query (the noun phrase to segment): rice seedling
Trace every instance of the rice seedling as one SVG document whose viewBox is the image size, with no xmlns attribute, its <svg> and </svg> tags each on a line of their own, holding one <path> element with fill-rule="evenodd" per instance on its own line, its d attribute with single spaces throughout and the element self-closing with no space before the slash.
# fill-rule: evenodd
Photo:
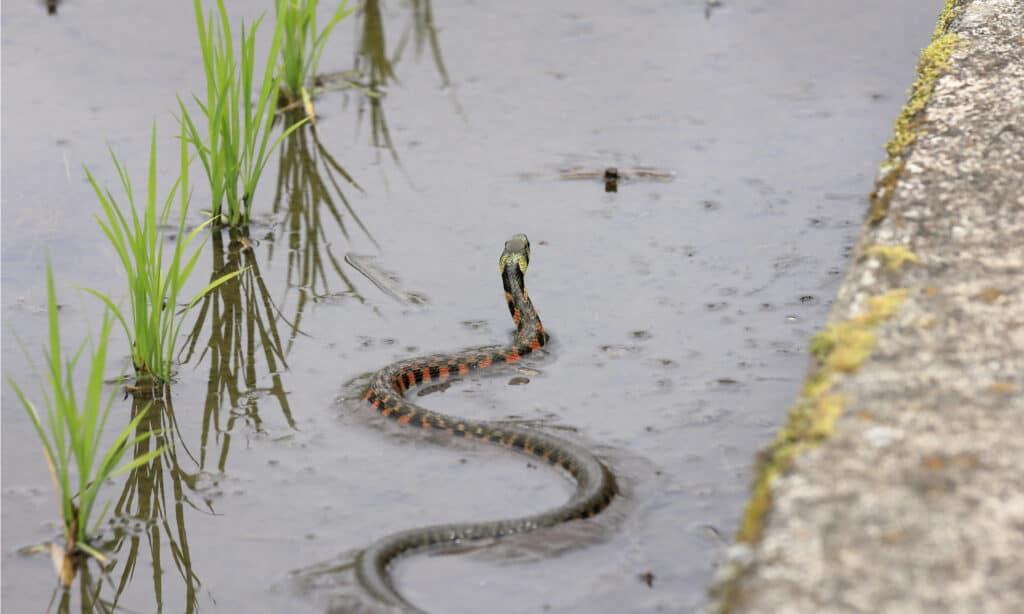
<svg viewBox="0 0 1024 614">
<path fill-rule="evenodd" d="M 50 544 L 45 547 L 51 553 L 55 568 L 63 585 L 70 586 L 83 553 L 105 563 L 107 557 L 89 543 L 110 504 L 96 512 L 100 486 L 112 477 L 145 464 L 161 453 L 162 449 L 138 455 L 121 464 L 126 452 L 154 435 L 155 431 L 137 429 L 147 411 L 140 411 L 105 448 L 101 441 L 116 391 L 112 389 L 105 402 L 102 397 L 109 335 L 114 322 L 106 311 L 98 339 L 88 356 L 89 369 L 85 394 L 81 398 L 75 392 L 75 371 L 85 348 L 84 342 L 68 361 L 62 358 L 57 302 L 52 271 L 48 261 L 47 270 L 49 346 L 44 352 L 46 359 L 46 378 L 41 390 L 47 410 L 43 416 L 14 381 L 9 379 L 10 384 L 24 407 L 39 437 L 58 500 L 62 521 L 64 545 Z"/>
<path fill-rule="evenodd" d="M 104 302 L 124 328 L 131 343 L 131 355 L 139 385 L 170 381 L 173 351 L 184 315 L 204 294 L 238 273 L 233 272 L 212 281 L 195 296 L 182 311 L 176 312 L 178 298 L 196 263 L 205 239 L 198 243 L 190 254 L 186 254 L 198 234 L 213 221 L 208 220 L 188 233 L 185 228 L 189 199 L 189 163 L 188 146 L 183 128 L 180 141 L 180 175 L 162 204 L 157 199 L 157 184 L 156 129 L 154 124 L 151 135 L 146 198 L 142 215 L 137 209 L 130 178 L 112 150 L 111 155 L 127 199 L 129 212 L 127 216 L 110 191 L 102 191 L 91 172 L 86 172 L 103 210 L 103 216 L 95 216 L 107 238 L 117 253 L 127 275 L 130 310 L 127 317 L 108 296 L 91 289 L 85 289 Z M 169 266 L 164 267 L 165 229 L 168 225 L 176 193 L 180 195 L 179 216 Z"/>
<path fill-rule="evenodd" d="M 325 26 L 318 33 L 316 16 L 318 0 L 276 0 L 276 14 L 278 27 L 282 32 L 280 72 L 281 78 L 280 90 L 282 98 L 290 104 L 302 100 L 306 109 L 307 117 L 312 118 L 311 94 L 315 79 L 318 65 L 329 34 L 338 23 L 353 12 L 354 8 L 347 8 L 347 0 L 342 0 Z"/>
<path fill-rule="evenodd" d="M 205 117 L 206 130 L 204 135 L 183 102 L 179 98 L 180 121 L 206 172 L 212 191 L 211 210 L 217 225 L 242 227 L 248 223 L 257 184 L 271 153 L 284 137 L 306 120 L 301 121 L 287 128 L 272 142 L 271 137 L 281 77 L 275 72 L 276 60 L 282 42 L 282 27 L 275 28 L 259 89 L 253 90 L 254 82 L 256 35 L 262 16 L 248 30 L 243 20 L 237 60 L 229 19 L 223 1 L 218 0 L 216 13 L 211 10 L 205 18 L 200 0 L 194 0 L 194 11 L 207 85 L 205 100 L 193 96 L 201 115 Z M 250 104 L 250 95 L 255 95 L 255 104 Z"/>
</svg>

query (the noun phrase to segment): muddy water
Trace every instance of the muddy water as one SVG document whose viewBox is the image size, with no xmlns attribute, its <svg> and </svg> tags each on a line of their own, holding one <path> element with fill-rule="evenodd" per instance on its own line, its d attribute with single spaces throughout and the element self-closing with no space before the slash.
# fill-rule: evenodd
<svg viewBox="0 0 1024 614">
<path fill-rule="evenodd" d="M 391 530 L 435 522 L 494 518 L 540 510 L 566 498 L 572 486 L 555 473 L 502 451 L 423 438 L 377 419 L 344 398 L 357 394 L 359 376 L 401 357 L 503 341 L 510 331 L 495 264 L 505 238 L 526 232 L 535 246 L 528 284 L 554 343 L 523 369 L 462 381 L 418 400 L 433 408 L 482 418 L 531 420 L 593 446 L 614 468 L 625 494 L 602 519 L 455 555 L 412 557 L 394 569 L 400 587 L 416 604 L 436 612 L 611 612 L 688 611 L 699 607 L 745 501 L 753 456 L 777 429 L 805 371 L 807 339 L 821 323 L 849 254 L 884 142 L 941 3 L 871 1 L 843 7 L 835 3 L 727 2 L 706 16 L 701 2 L 391 3 L 340 25 L 323 59 L 323 70 L 363 69 L 359 82 L 386 94 L 372 99 L 352 89 L 322 94 L 318 132 L 298 135 L 268 170 L 257 196 L 249 250 L 229 240 L 208 244 L 196 282 L 226 265 L 251 267 L 186 325 L 188 342 L 168 407 L 157 413 L 169 449 L 155 467 L 108 484 L 115 514 L 103 535 L 115 561 L 60 598 L 73 610 L 97 601 L 136 611 L 269 612 L 360 608 L 347 566 L 353 552 Z M 3 27 L 3 370 L 28 388 L 37 380 L 18 343 L 36 354 L 44 339 L 44 254 L 49 253 L 57 275 L 65 336 L 70 344 L 97 327 L 99 309 L 76 285 L 121 293 L 117 261 L 91 218 L 98 208 L 80 169 L 86 164 L 112 189 L 115 179 L 105 148 L 112 146 L 141 181 L 151 119 L 161 132 L 162 187 L 174 177 L 174 97 L 202 86 L 189 6 L 164 3 L 127 16 L 119 4 L 66 2 L 49 18 L 42 4 L 5 4 Z M 17 555 L 17 548 L 49 540 L 58 532 L 44 461 L 25 415 L 7 388 L 3 397 L 3 602 L 12 611 L 42 611 L 54 592 L 47 560 Z M 624 180 L 613 194 L 598 180 L 560 180 L 561 168 L 600 169 L 608 165 L 670 169 L 673 181 Z M 382 291 L 344 260 L 348 252 L 371 256 L 425 302 L 404 303 Z M 192 170 L 199 210 L 204 197 L 199 166 Z M 128 400 L 114 402 L 118 418 L 137 410 Z"/>
</svg>

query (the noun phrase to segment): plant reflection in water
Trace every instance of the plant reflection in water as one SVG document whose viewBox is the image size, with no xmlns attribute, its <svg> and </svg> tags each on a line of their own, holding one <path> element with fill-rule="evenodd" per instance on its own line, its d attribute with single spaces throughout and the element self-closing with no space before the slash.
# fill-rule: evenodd
<svg viewBox="0 0 1024 614">
<path fill-rule="evenodd" d="M 339 87 L 356 90 L 358 94 L 357 122 L 361 123 L 368 112 L 371 141 L 373 147 L 387 149 L 394 161 L 399 164 L 399 158 L 385 116 L 383 104 L 387 86 L 392 82 L 398 83 L 396 67 L 411 44 L 417 57 L 421 55 L 425 47 L 429 46 L 434 64 L 441 80 L 441 88 L 450 87 L 450 78 L 444 62 L 434 16 L 431 0 L 412 0 L 402 4 L 402 8 L 409 11 L 409 20 L 392 54 L 387 49 L 381 0 L 367 0 L 354 15 L 358 39 L 353 71 L 318 76 L 318 83 L 328 89 Z"/>
<path fill-rule="evenodd" d="M 118 605 L 138 570 L 150 569 L 155 612 L 170 607 L 188 613 L 198 611 L 198 593 L 201 582 L 193 567 L 185 520 L 187 506 L 201 513 L 215 514 L 211 502 L 205 501 L 202 508 L 195 503 L 197 481 L 202 472 L 196 466 L 196 460 L 183 444 L 171 403 L 171 390 L 165 386 L 163 390 L 133 395 L 131 417 L 147 412 L 136 427 L 137 434 L 153 430 L 155 436 L 137 441 L 132 450 L 133 458 L 141 458 L 153 450 L 164 449 L 154 459 L 131 470 L 116 503 L 107 532 L 109 537 L 101 543 L 101 548 L 108 556 L 107 564 L 85 564 L 80 567 L 78 599 L 82 612 L 110 612 L 123 611 Z M 62 590 L 56 605 L 56 612 L 71 612 L 74 600 L 72 591 Z M 182 598 L 169 598 L 168 590 L 174 590 L 180 579 Z M 177 572 L 176 576 L 164 573 L 170 568 L 165 554 Z M 187 470 L 179 460 L 179 452 L 184 453 Z"/>
<path fill-rule="evenodd" d="M 225 472 L 233 432 L 237 429 L 236 422 L 242 418 L 253 431 L 260 432 L 262 424 L 258 404 L 263 397 L 273 398 L 288 426 L 294 428 L 295 424 L 282 380 L 282 373 L 287 367 L 277 321 L 283 320 L 260 273 L 258 261 L 244 231 L 231 230 L 228 248 L 224 247 L 222 233 L 213 234 L 213 277 L 229 271 L 242 270 L 240 274 L 205 296 L 197 311 L 197 319 L 179 356 L 182 362 L 209 360 L 209 373 L 199 452 L 199 467 L 208 470 L 207 457 L 211 431 L 218 445 L 216 471 Z M 200 338 L 208 324 L 210 333 L 201 347 Z M 269 385 L 261 387 L 259 383 L 269 377 Z M 262 367 L 257 365 L 259 356 L 264 360 Z M 294 331 L 295 325 L 285 322 Z"/>
<path fill-rule="evenodd" d="M 343 187 L 361 188 L 321 143 L 314 126 L 306 126 L 290 135 L 281 145 L 278 180 L 274 199 L 273 212 L 286 239 L 288 288 L 298 288 L 297 304 L 291 320 L 293 326 L 286 353 L 290 350 L 301 325 L 304 310 L 311 301 L 348 296 L 363 302 L 363 298 L 349 278 L 342 266 L 341 258 L 332 252 L 325 217 L 333 219 L 345 240 L 351 242 L 350 227 L 352 221 L 376 247 L 375 240 L 354 209 Z M 276 243 L 270 243 L 267 253 L 268 261 L 274 258 Z M 341 280 L 342 288 L 332 288 L 334 274 Z"/>
</svg>

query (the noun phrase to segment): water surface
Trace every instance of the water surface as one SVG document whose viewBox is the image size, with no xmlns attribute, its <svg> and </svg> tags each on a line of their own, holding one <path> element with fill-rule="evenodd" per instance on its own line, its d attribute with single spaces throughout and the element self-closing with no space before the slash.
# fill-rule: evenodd
<svg viewBox="0 0 1024 614">
<path fill-rule="evenodd" d="M 284 161 L 269 168 L 257 195 L 250 250 L 208 244 L 196 283 L 223 266 L 251 266 L 243 281 L 208 305 L 173 389 L 173 446 L 156 476 L 108 485 L 119 513 L 105 533 L 120 536 L 108 579 L 94 572 L 86 584 L 130 611 L 283 611 L 355 606 L 350 572 L 325 573 L 374 538 L 398 529 L 436 522 L 495 518 L 538 510 L 561 501 L 572 489 L 558 474 L 501 450 L 418 438 L 341 399 L 359 388 L 345 383 L 401 357 L 505 341 L 511 329 L 495 265 L 505 239 L 526 232 L 534 245 L 528 286 L 554 342 L 527 370 L 469 379 L 417 400 L 434 409 L 487 419 L 521 418 L 571 430 L 613 465 L 627 495 L 603 520 L 460 555 L 412 557 L 395 567 L 399 585 L 414 603 L 436 612 L 687 612 L 699 607 L 746 500 L 753 456 L 776 431 L 805 374 L 807 338 L 821 325 L 850 253 L 885 141 L 941 3 L 867 1 L 851 5 L 781 1 L 728 2 L 707 17 L 700 2 L 429 3 L 378 3 L 338 27 L 321 64 L 324 71 L 363 69 L 383 98 L 368 98 L 356 90 L 321 95 L 319 129 L 287 142 Z M 81 170 L 85 164 L 111 189 L 116 179 L 105 150 L 109 143 L 141 181 L 152 118 L 161 132 L 161 186 L 175 175 L 175 95 L 200 90 L 202 76 L 188 3 L 164 3 L 128 15 L 118 2 L 65 2 L 53 18 L 38 4 L 5 5 L 3 28 L 3 366 L 26 389 L 37 380 L 18 343 L 36 356 L 45 336 L 44 255 L 54 262 L 68 343 L 98 328 L 99 306 L 76 285 L 123 293 L 117 260 L 92 218 L 99 209 Z M 17 548 L 51 539 L 58 531 L 45 463 L 24 412 L 6 388 L 3 398 L 3 601 L 12 611 L 44 610 L 55 587 L 47 559 L 20 557 Z M 601 181 L 560 181 L 560 168 L 609 166 L 671 169 L 673 181 L 624 181 L 612 195 Z M 348 252 L 370 255 L 428 302 L 405 305 L 380 290 L 343 260 Z M 205 194 L 196 164 L 195 223 Z M 133 410 L 130 399 L 114 405 L 122 420 Z M 383 39 L 369 28 L 379 13 Z M 118 361 L 127 345 L 117 334 Z M 81 608 L 77 587 L 68 602 Z"/>
</svg>

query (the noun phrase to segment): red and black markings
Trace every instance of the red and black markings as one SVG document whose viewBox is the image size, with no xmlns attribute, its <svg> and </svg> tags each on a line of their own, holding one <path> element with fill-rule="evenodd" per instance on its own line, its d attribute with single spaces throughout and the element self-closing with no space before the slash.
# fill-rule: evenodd
<svg viewBox="0 0 1024 614">
<path fill-rule="evenodd" d="M 435 355 L 416 360 L 404 361 L 379 371 L 374 377 L 364 398 L 380 414 L 398 422 L 428 430 L 439 430 L 469 439 L 477 439 L 521 450 L 550 464 L 564 469 L 575 476 L 579 470 L 569 454 L 518 430 L 503 430 L 495 426 L 459 421 L 455 418 L 421 408 L 404 400 L 404 394 L 417 385 L 446 379 L 456 375 L 465 375 L 472 370 L 488 368 L 495 364 L 510 364 L 519 362 L 524 356 L 542 347 L 548 338 L 523 285 L 521 274 L 514 272 L 510 277 L 505 270 L 503 274 L 506 301 L 516 329 L 513 344 L 501 349 L 472 350 L 452 355 Z"/>
<path fill-rule="evenodd" d="M 513 294 L 507 291 L 505 293 L 505 298 L 512 318 L 518 329 L 522 322 L 522 315 L 518 307 L 516 306 Z"/>
<path fill-rule="evenodd" d="M 562 465 L 558 458 L 549 459 L 543 446 L 535 445 L 528 437 L 518 434 L 506 435 L 498 429 L 481 427 L 469 428 L 462 422 L 451 424 L 452 420 L 441 414 L 422 409 L 404 400 L 404 394 L 417 385 L 446 379 L 455 375 L 464 375 L 472 370 L 488 368 L 495 364 L 510 364 L 518 362 L 526 355 L 542 347 L 546 338 L 538 320 L 533 317 L 534 327 L 530 334 L 518 335 L 514 345 L 499 350 L 483 351 L 472 351 L 450 356 L 438 355 L 427 357 L 420 361 L 407 361 L 381 371 L 376 374 L 364 397 L 367 402 L 382 415 L 403 424 L 407 424 L 425 429 L 435 429 L 470 438 L 476 438 L 525 451 L 555 465 Z"/>
<path fill-rule="evenodd" d="M 436 361 L 424 364 L 405 365 L 389 378 L 386 370 L 378 374 L 364 396 L 365 400 L 382 415 L 402 424 L 414 426 L 427 430 L 438 430 L 469 439 L 477 439 L 519 450 L 538 458 L 551 465 L 560 467 L 575 476 L 577 471 L 570 458 L 561 451 L 550 447 L 545 442 L 536 440 L 527 434 L 519 431 L 508 431 L 486 425 L 454 421 L 448 416 L 421 408 L 405 401 L 402 395 L 410 388 L 420 383 L 444 379 L 455 373 L 464 373 L 477 368 L 485 368 L 497 363 L 511 363 L 519 361 L 522 357 L 541 345 L 542 336 L 537 335 L 523 345 L 489 353 L 473 353 L 463 358 L 464 362 L 458 362 L 457 357 L 445 359 L 452 367 L 443 366 Z"/>
<path fill-rule="evenodd" d="M 577 480 L 577 492 L 567 504 L 533 516 L 482 524 L 450 525 L 440 532 L 436 527 L 408 531 L 390 536 L 377 542 L 356 559 L 357 576 L 362 584 L 383 601 L 404 603 L 403 598 L 391 587 L 387 571 L 388 563 L 401 553 L 411 549 L 454 540 L 471 540 L 523 532 L 598 514 L 617 493 L 613 476 L 606 469 L 600 474 L 600 462 L 589 453 L 555 437 L 509 426 L 465 421 L 421 408 L 403 399 L 405 391 L 417 384 L 437 380 L 502 363 L 516 363 L 523 356 L 545 345 L 548 338 L 524 287 L 524 277 L 529 257 L 529 242 L 524 235 L 515 235 L 507 244 L 499 262 L 509 310 L 515 325 L 513 344 L 503 348 L 480 348 L 449 356 L 437 355 L 396 363 L 376 373 L 365 398 L 380 413 L 399 422 L 426 429 L 438 429 L 455 436 L 492 442 L 518 450 L 565 470 Z"/>
<path fill-rule="evenodd" d="M 382 381 L 389 380 L 393 391 L 403 395 L 412 388 L 418 385 L 448 378 L 456 374 L 465 376 L 472 370 L 488 368 L 496 363 L 510 364 L 520 361 L 524 355 L 532 352 L 543 346 L 545 338 L 541 330 L 535 334 L 527 336 L 515 344 L 505 349 L 487 352 L 473 352 L 447 357 L 431 357 L 429 361 L 404 364 L 392 371 L 390 377 L 385 376 L 389 370 L 385 370 L 377 374 L 364 399 L 372 403 L 374 394 L 380 399 L 383 386 Z"/>
</svg>

